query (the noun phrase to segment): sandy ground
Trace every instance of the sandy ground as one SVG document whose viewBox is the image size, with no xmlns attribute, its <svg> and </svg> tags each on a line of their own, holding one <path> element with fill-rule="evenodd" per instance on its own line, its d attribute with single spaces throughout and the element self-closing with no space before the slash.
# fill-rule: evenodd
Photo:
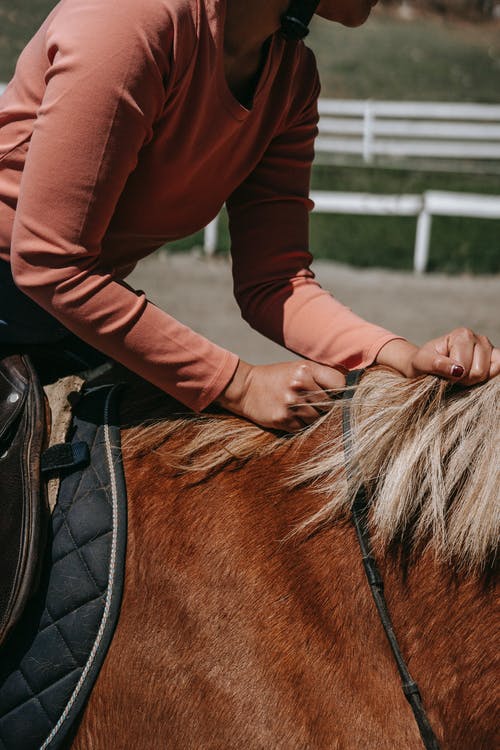
<svg viewBox="0 0 500 750">
<path fill-rule="evenodd" d="M 317 262 L 314 267 L 317 277 L 324 287 L 362 316 L 408 338 L 416 343 L 422 343 L 455 327 L 465 325 L 488 336 L 495 344 L 500 345 L 500 276 L 486 277 L 451 277 L 436 275 L 418 277 L 411 274 L 374 269 L 366 270 L 354 269 L 329 262 Z M 171 254 L 161 253 L 143 260 L 127 280 L 132 286 L 145 290 L 152 301 L 186 324 L 250 362 L 257 364 L 290 359 L 290 354 L 250 329 L 240 316 L 239 310 L 233 298 L 230 264 L 226 258 L 207 259 L 197 254 Z"/>
</svg>

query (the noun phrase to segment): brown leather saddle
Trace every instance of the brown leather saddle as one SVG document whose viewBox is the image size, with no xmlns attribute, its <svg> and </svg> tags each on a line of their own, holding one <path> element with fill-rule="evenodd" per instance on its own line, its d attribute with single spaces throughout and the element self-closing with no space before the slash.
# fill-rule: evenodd
<svg viewBox="0 0 500 750">
<path fill-rule="evenodd" d="M 37 587 L 41 568 L 40 563 L 47 536 L 49 513 L 45 485 L 41 480 L 40 467 L 40 458 L 46 444 L 48 429 L 48 416 L 43 389 L 30 358 L 27 354 L 2 351 L 0 355 L 0 647 L 19 619 L 27 602 Z"/>
</svg>

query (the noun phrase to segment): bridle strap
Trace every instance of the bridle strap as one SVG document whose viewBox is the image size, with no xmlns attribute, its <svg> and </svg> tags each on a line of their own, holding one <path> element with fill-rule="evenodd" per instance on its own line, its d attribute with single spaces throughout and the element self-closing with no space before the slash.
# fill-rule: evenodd
<svg viewBox="0 0 500 750">
<path fill-rule="evenodd" d="M 365 487 L 362 483 L 355 494 L 351 510 L 351 514 L 362 555 L 362 560 L 369 586 L 400 675 L 403 691 L 412 709 L 426 750 L 439 750 L 439 746 L 425 711 L 418 686 L 412 678 L 400 649 L 390 616 L 384 594 L 384 585 L 373 554 L 368 525 L 368 517 L 369 503 Z M 347 389 L 343 395 L 342 423 L 346 471 L 349 490 L 354 489 L 354 476 L 352 438 L 350 410 L 351 400 L 356 386 L 365 370 L 358 370 L 347 373 L 346 381 Z"/>
<path fill-rule="evenodd" d="M 305 38 L 309 32 L 309 24 L 319 4 L 319 0 L 292 0 L 287 12 L 281 17 L 281 29 L 284 36 L 289 39 L 298 40 Z"/>
</svg>

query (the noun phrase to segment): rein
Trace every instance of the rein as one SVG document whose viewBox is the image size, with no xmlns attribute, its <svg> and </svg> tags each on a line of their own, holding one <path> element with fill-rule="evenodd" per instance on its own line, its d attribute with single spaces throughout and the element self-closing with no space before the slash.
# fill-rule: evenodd
<svg viewBox="0 0 500 750">
<path fill-rule="evenodd" d="M 412 678 L 400 649 L 390 616 L 384 594 L 384 585 L 373 554 L 367 520 L 369 505 L 365 486 L 361 484 L 354 497 L 351 514 L 362 556 L 362 560 L 369 586 L 400 675 L 403 692 L 411 707 L 418 726 L 424 747 L 428 750 L 439 750 L 439 746 L 425 711 L 418 686 Z M 365 370 L 356 370 L 348 373 L 346 380 L 347 390 L 343 393 L 342 425 L 347 479 L 349 488 L 354 487 L 354 470 L 352 460 L 353 455 L 350 407 L 355 387 Z"/>
</svg>

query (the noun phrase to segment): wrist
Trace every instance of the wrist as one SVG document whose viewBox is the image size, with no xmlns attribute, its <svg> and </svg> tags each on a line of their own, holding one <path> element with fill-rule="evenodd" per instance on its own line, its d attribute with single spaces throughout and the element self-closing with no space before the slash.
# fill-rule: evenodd
<svg viewBox="0 0 500 750">
<path fill-rule="evenodd" d="M 253 366 L 241 360 L 240 360 L 232 377 L 225 388 L 215 400 L 215 403 L 233 412 L 238 412 L 238 405 L 241 404 L 246 388 L 247 382 Z"/>
<path fill-rule="evenodd" d="M 393 339 L 385 344 L 378 353 L 375 359 L 375 363 L 388 366 L 400 372 L 407 377 L 412 377 L 415 373 L 413 366 L 413 358 L 418 350 L 417 346 L 404 339 Z"/>
</svg>

